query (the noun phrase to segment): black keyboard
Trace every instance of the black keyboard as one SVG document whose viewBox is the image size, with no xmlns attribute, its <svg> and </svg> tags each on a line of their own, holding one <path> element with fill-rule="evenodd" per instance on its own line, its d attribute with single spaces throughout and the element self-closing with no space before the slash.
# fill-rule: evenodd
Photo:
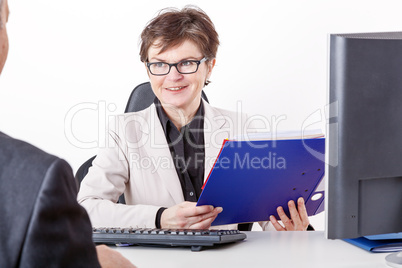
<svg viewBox="0 0 402 268">
<path fill-rule="evenodd" d="M 146 229 L 124 228 L 93 228 L 93 241 L 98 244 L 132 245 L 148 245 L 171 246 L 182 246 L 191 247 L 191 251 L 199 251 L 205 247 L 211 247 L 215 245 L 228 243 L 245 240 L 246 234 L 236 230 L 202 230 L 186 229 L 182 230 L 162 229 Z"/>
</svg>

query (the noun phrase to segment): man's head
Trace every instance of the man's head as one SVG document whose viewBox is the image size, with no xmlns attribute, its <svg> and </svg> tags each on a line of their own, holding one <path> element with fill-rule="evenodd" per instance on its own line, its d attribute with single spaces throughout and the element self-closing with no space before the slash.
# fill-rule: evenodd
<svg viewBox="0 0 402 268">
<path fill-rule="evenodd" d="M 8 45 L 9 47 L 8 41 L 8 37 L 6 28 L 6 24 L 8 20 L 9 13 L 8 4 L 7 0 L 0 0 L 0 75 L 1 73 L 8 55 Z"/>
</svg>

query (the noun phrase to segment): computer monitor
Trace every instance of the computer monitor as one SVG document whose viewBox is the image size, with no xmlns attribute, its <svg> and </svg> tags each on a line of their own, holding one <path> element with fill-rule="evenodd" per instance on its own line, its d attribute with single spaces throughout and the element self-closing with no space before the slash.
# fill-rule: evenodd
<svg viewBox="0 0 402 268">
<path fill-rule="evenodd" d="M 327 137 L 327 170 L 326 237 L 332 239 L 353 238 L 368 235 L 402 232 L 402 32 L 385 32 L 383 33 L 337 34 L 330 35 L 329 98 L 329 123 Z"/>
</svg>

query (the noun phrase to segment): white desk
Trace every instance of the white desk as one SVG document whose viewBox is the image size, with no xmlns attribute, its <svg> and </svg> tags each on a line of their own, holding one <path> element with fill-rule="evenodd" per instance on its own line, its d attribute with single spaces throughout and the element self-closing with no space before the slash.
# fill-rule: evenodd
<svg viewBox="0 0 402 268">
<path fill-rule="evenodd" d="M 248 238 L 244 241 L 215 248 L 207 248 L 200 252 L 191 252 L 190 248 L 164 248 L 133 246 L 134 247 L 113 247 L 126 257 L 139 268 L 172 267 L 176 268 L 217 267 L 244 267 L 248 268 L 257 267 L 278 267 L 289 268 L 310 267 L 328 268 L 351 267 L 356 268 L 387 267 L 384 257 L 390 253 L 370 253 L 341 240 L 327 240 L 324 236 L 324 232 L 320 231 L 312 232 L 279 232 L 271 231 L 269 232 L 256 231 L 252 232 L 245 232 Z"/>
</svg>

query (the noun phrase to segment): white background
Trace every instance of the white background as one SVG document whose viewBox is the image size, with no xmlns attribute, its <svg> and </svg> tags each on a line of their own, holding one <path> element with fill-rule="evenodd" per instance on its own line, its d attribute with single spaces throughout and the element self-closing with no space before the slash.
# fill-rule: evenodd
<svg viewBox="0 0 402 268">
<path fill-rule="evenodd" d="M 8 0 L 11 13 L 7 27 L 10 41 L 9 57 L 0 79 L 0 130 L 14 137 L 26 140 L 50 153 L 55 154 L 67 160 L 76 172 L 81 163 L 97 153 L 96 146 L 102 136 L 102 129 L 109 115 L 123 112 L 130 92 L 137 84 L 148 81 L 144 66 L 139 59 L 139 36 L 146 23 L 165 7 L 182 7 L 188 4 L 196 4 L 209 14 L 220 36 L 221 45 L 218 51 L 216 67 L 211 78 L 212 83 L 204 89 L 212 105 L 234 111 L 240 104 L 244 113 L 264 115 L 278 130 L 299 130 L 312 120 L 325 129 L 325 117 L 322 112 L 326 104 L 328 33 L 402 31 L 402 20 L 398 1 L 349 1 L 301 0 L 275 1 L 271 0 L 225 1 L 210 0 L 190 2 L 186 1 L 86 0 Z M 324 218 L 320 217 L 318 230 Z"/>
</svg>

